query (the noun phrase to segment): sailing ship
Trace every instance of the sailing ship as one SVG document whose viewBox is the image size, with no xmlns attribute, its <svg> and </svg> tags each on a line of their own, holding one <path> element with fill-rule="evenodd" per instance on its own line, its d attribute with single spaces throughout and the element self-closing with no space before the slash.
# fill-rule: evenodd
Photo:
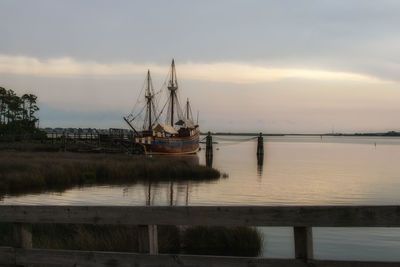
<svg viewBox="0 0 400 267">
<path fill-rule="evenodd" d="M 168 98 L 160 111 L 158 106 L 159 100 L 157 96 L 164 90 L 163 86 L 159 92 L 155 93 L 152 83 L 150 71 L 147 72 L 144 98 L 139 97 L 137 104 L 144 100 L 144 104 L 142 108 L 135 106 L 129 115 L 124 117 L 125 122 L 129 125 L 134 132 L 133 144 L 146 154 L 189 154 L 196 153 L 199 149 L 199 138 L 200 132 L 198 122 L 194 123 L 190 104 L 188 98 L 184 111 L 180 105 L 178 90 L 178 84 L 175 67 L 175 63 L 173 58 L 168 79 L 168 83 L 164 83 Z M 138 122 L 142 122 L 141 130 L 136 126 Z M 145 115 L 142 117 L 144 111 Z"/>
</svg>

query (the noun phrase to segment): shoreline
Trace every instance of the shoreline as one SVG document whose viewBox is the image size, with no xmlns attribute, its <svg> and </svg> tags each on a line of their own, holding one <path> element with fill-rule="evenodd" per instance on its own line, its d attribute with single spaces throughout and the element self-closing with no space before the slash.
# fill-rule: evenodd
<svg viewBox="0 0 400 267">
<path fill-rule="evenodd" d="M 75 186 L 92 185 L 103 185 L 128 184 L 146 181 L 164 181 L 168 180 L 201 181 L 205 181 L 219 179 L 222 175 L 218 170 L 204 166 L 199 165 L 197 161 L 190 158 L 168 158 L 118 154 L 97 154 L 66 152 L 40 152 L 0 151 L 0 167 L 3 171 L 0 175 L 0 195 L 25 193 L 47 191 L 62 191 Z"/>
</svg>

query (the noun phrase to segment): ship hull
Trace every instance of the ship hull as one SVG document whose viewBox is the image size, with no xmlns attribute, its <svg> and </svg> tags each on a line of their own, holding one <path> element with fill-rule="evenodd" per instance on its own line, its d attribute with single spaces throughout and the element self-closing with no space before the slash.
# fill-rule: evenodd
<svg viewBox="0 0 400 267">
<path fill-rule="evenodd" d="M 140 145 L 144 148 L 144 153 L 149 154 L 191 154 L 196 153 L 199 149 L 199 133 L 193 134 L 195 135 L 184 137 L 159 137 L 151 136 L 136 138 L 135 142 Z"/>
</svg>

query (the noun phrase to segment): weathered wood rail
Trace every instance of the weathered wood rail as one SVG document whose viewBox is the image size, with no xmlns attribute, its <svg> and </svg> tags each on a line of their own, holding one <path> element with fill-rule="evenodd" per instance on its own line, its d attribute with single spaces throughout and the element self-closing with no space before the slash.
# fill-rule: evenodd
<svg viewBox="0 0 400 267">
<path fill-rule="evenodd" d="M 315 260 L 313 256 L 313 248 L 312 227 L 400 227 L 400 206 L 339 206 L 269 207 L 255 206 L 231 207 L 227 206 L 219 207 L 132 207 L 84 206 L 0 206 L 0 222 L 8 222 L 17 224 L 19 245 L 15 248 L 7 247 L 0 247 L 0 264 L 10 265 L 65 266 L 253 266 L 319 266 L 323 267 L 334 266 L 400 266 L 400 262 L 343 261 Z M 289 226 L 294 228 L 295 259 L 274 259 L 204 256 L 158 254 L 157 233 L 157 225 L 196 225 L 219 226 Z M 36 249 L 32 248 L 31 224 L 35 223 L 95 224 L 132 225 L 141 225 L 142 234 L 140 234 L 142 250 L 150 253 L 125 253 Z"/>
</svg>

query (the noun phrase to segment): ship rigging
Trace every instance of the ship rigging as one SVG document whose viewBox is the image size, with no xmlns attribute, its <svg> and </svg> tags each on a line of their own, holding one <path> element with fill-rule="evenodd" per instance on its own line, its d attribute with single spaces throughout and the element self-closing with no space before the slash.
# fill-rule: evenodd
<svg viewBox="0 0 400 267">
<path fill-rule="evenodd" d="M 168 83 L 165 82 L 160 91 L 155 92 L 152 82 L 150 71 L 148 71 L 144 86 L 132 111 L 129 115 L 124 117 L 125 122 L 131 127 L 135 134 L 134 143 L 140 145 L 146 154 L 184 154 L 197 152 L 199 148 L 199 125 L 194 124 L 189 99 L 187 99 L 185 109 L 182 110 L 179 99 L 178 83 L 174 60 L 172 60 L 171 67 L 168 77 Z M 160 95 L 163 91 L 167 91 L 167 98 L 163 107 L 159 110 Z M 144 97 L 141 95 L 144 90 Z"/>
</svg>

